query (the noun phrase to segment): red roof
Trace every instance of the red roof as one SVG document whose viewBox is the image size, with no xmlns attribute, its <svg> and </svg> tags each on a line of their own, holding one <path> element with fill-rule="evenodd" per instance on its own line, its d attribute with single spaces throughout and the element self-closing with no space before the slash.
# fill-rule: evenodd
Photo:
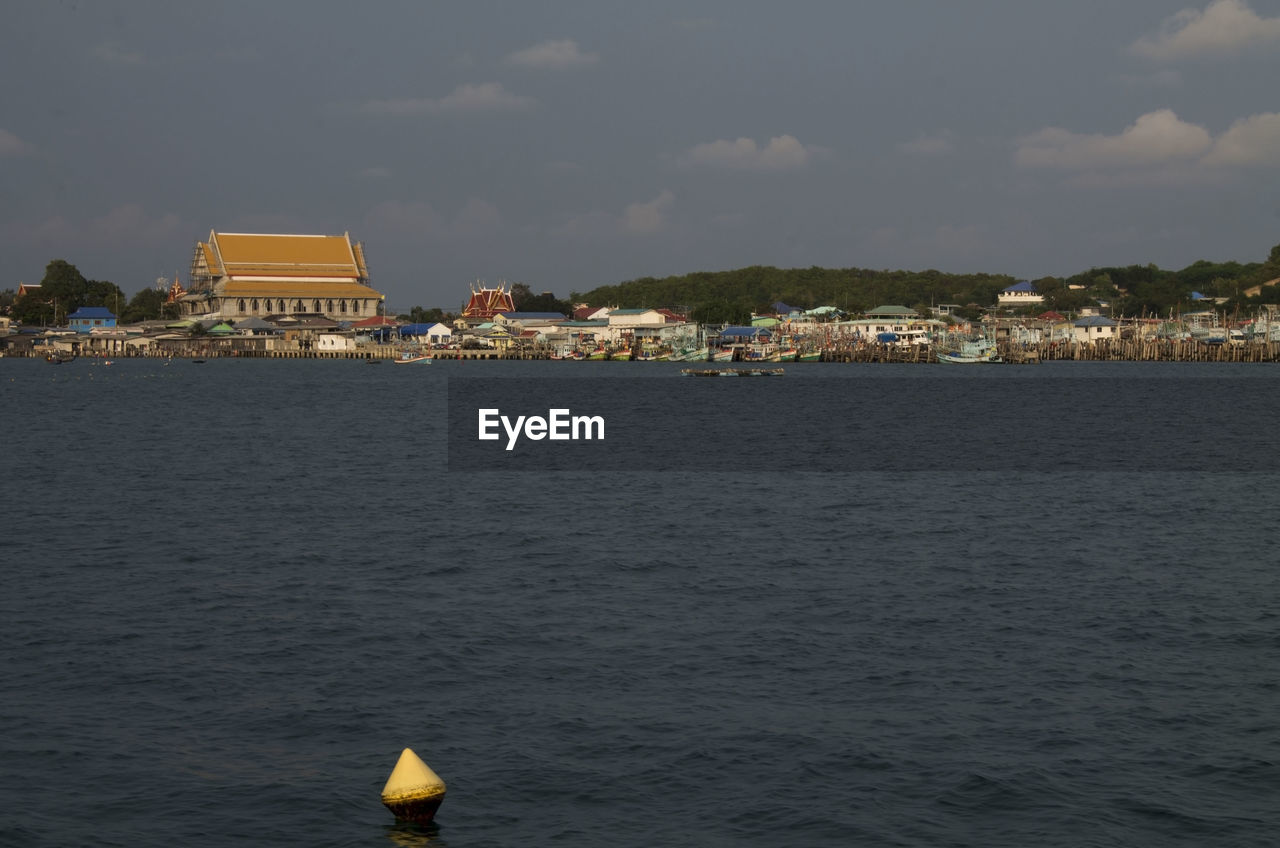
<svg viewBox="0 0 1280 848">
<path fill-rule="evenodd" d="M 514 303 L 510 292 L 503 288 L 491 289 L 482 288 L 473 291 L 469 301 L 463 312 L 464 318 L 486 321 L 490 320 L 497 314 L 515 311 Z"/>
<path fill-rule="evenodd" d="M 673 312 L 672 310 L 664 308 L 659 308 L 656 311 L 664 316 L 668 323 L 683 323 L 687 320 L 686 317 Z"/>
<path fill-rule="evenodd" d="M 374 316 L 355 323 L 351 325 L 358 328 L 371 327 L 398 326 L 399 322 L 387 316 Z"/>
<path fill-rule="evenodd" d="M 1042 320 L 1058 321 L 1063 320 L 1065 317 L 1053 310 L 1047 311 L 1039 316 Z"/>
</svg>

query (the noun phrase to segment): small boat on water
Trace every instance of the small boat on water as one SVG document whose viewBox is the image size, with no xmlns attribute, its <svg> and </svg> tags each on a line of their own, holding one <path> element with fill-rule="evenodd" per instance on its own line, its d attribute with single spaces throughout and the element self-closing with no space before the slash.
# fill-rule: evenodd
<svg viewBox="0 0 1280 848">
<path fill-rule="evenodd" d="M 55 351 L 46 355 L 46 361 L 52 364 L 64 364 L 76 360 L 76 354 L 66 351 Z"/>
<path fill-rule="evenodd" d="M 681 376 L 724 377 L 761 376 L 780 376 L 784 375 L 784 368 L 741 368 L 681 369 Z"/>
<path fill-rule="evenodd" d="M 822 360 L 822 351 L 820 350 L 801 353 L 797 356 L 797 361 L 804 362 L 817 362 Z"/>
<path fill-rule="evenodd" d="M 628 361 L 632 359 L 632 350 L 629 348 L 622 348 L 609 355 L 609 359 L 612 361 Z"/>
<path fill-rule="evenodd" d="M 396 364 L 430 364 L 432 359 L 430 355 L 421 352 L 403 351 L 397 359 L 393 360 Z"/>
<path fill-rule="evenodd" d="M 984 337 L 961 338 L 953 342 L 946 343 L 936 354 L 938 363 L 955 364 L 970 364 L 999 363 L 1003 361 L 999 354 L 995 341 Z"/>
</svg>

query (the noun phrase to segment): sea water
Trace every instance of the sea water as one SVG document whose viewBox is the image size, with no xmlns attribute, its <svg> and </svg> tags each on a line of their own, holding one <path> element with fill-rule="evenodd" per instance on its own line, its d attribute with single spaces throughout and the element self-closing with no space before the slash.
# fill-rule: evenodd
<svg viewBox="0 0 1280 848">
<path fill-rule="evenodd" d="M 1280 555 L 1278 465 L 1273 436 L 1280 405 L 1280 371 L 1268 366 L 1055 362 L 1027 368 L 796 364 L 782 378 L 690 379 L 664 363 L 445 362 L 407 367 L 342 361 L 120 360 L 107 367 L 83 359 L 67 365 L 0 360 L 0 439 L 5 447 L 0 627 L 0 845 L 783 846 L 1272 846 L 1280 829 Z M 599 396 L 610 429 L 577 466 L 532 444 L 519 462 L 471 454 L 469 388 L 497 378 L 503 404 L 538 410 Z M 399 825 L 378 800 L 402 747 L 412 747 L 449 785 L 435 825 Z"/>
</svg>

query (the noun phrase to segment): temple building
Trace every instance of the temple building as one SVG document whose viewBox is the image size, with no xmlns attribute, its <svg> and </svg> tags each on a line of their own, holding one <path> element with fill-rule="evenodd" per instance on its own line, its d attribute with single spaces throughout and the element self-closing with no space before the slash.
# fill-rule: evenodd
<svg viewBox="0 0 1280 848">
<path fill-rule="evenodd" d="M 361 243 L 351 241 L 350 236 L 222 233 L 211 231 L 207 242 L 197 242 L 193 256 L 188 290 L 178 298 L 184 317 L 234 319 L 275 315 L 321 315 L 336 321 L 357 321 L 377 314 L 383 295 L 371 287 Z"/>
<path fill-rule="evenodd" d="M 515 308 L 510 289 L 501 284 L 496 288 L 487 288 L 482 285 L 478 287 L 472 286 L 470 298 L 462 313 L 462 317 L 469 323 L 489 322 L 498 314 L 514 312 Z"/>
</svg>

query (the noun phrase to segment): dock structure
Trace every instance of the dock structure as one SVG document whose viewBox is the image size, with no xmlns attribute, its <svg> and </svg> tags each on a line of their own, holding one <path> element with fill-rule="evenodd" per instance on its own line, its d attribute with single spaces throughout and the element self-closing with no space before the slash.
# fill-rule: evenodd
<svg viewBox="0 0 1280 848">
<path fill-rule="evenodd" d="M 1208 343 L 1192 339 L 1114 338 L 1084 342 L 1067 340 L 1024 342 L 1001 339 L 996 342 L 1001 364 L 1036 364 L 1049 361 L 1111 361 L 1258 363 L 1280 362 L 1280 341 L 1255 340 Z M 0 347 L 0 356 L 41 358 L 58 349 L 81 357 L 221 359 L 225 358 L 358 360 L 393 360 L 399 358 L 406 347 L 395 344 L 366 344 L 344 349 L 318 349 L 297 344 L 235 346 L 230 339 L 190 338 L 143 347 L 96 348 L 81 341 L 61 341 L 51 345 L 31 345 L 31 337 L 25 337 L 26 344 Z M 884 344 L 863 342 L 838 343 L 778 359 L 736 358 L 723 364 L 759 368 L 795 363 L 802 366 L 810 362 L 833 363 L 937 364 L 938 344 Z M 430 356 L 439 361 L 532 360 L 553 360 L 552 349 L 542 345 L 502 348 L 430 349 Z"/>
</svg>

